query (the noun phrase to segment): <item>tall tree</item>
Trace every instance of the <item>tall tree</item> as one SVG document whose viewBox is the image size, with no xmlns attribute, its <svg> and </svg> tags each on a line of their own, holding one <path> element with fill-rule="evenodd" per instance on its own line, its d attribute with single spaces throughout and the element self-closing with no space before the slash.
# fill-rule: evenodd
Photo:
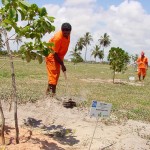
<svg viewBox="0 0 150 150">
<path fill-rule="evenodd" d="M 81 51 L 83 50 L 81 49 L 83 49 L 85 45 L 84 38 L 82 37 L 80 38 L 79 38 L 78 42 L 77 40 L 76 48 Z"/>
<path fill-rule="evenodd" d="M 3 44 L 2 33 L 2 29 L 0 29 L 0 51 L 2 51 L 3 46 L 4 48 Z"/>
<path fill-rule="evenodd" d="M 130 58 L 127 52 L 126 52 L 120 48 L 119 47 L 115 48 L 116 47 L 113 47 L 109 50 L 108 59 L 110 67 L 110 69 L 114 70 L 113 71 L 113 82 L 114 84 L 115 74 L 117 72 L 123 72 L 121 73 L 125 72 L 126 69 L 127 71 L 127 64 L 130 62 Z"/>
<path fill-rule="evenodd" d="M 90 33 L 88 32 L 86 32 L 83 38 L 84 40 L 84 44 L 86 49 L 85 50 L 85 61 L 86 63 L 86 58 L 87 50 L 87 46 L 90 45 L 90 44 L 93 39 Z"/>
<path fill-rule="evenodd" d="M 96 57 L 98 57 L 100 52 L 100 47 L 98 45 L 94 45 L 96 46 L 92 49 L 92 52 L 91 57 L 92 55 L 95 59 L 95 63 L 96 61 Z"/>
<path fill-rule="evenodd" d="M 104 52 L 105 51 L 101 50 L 100 49 L 99 54 L 98 56 L 100 60 L 103 60 L 104 58 Z"/>
<path fill-rule="evenodd" d="M 72 54 L 70 54 L 72 57 L 71 61 L 75 64 L 79 62 L 83 62 L 83 60 L 81 56 L 81 53 L 78 49 L 76 45 L 75 47 L 70 53 Z"/>
<path fill-rule="evenodd" d="M 14 104 L 14 115 L 16 134 L 16 142 L 18 145 L 19 141 L 19 130 L 18 126 L 17 105 L 17 92 L 14 66 L 12 54 L 10 48 L 10 42 L 9 42 L 13 37 L 17 35 L 20 37 L 28 38 L 28 39 L 33 42 L 27 42 L 22 45 L 20 48 L 24 50 L 27 62 L 30 62 L 32 58 L 33 59 L 37 58 L 37 59 L 41 64 L 43 60 L 42 55 L 47 56 L 50 52 L 50 51 L 49 47 L 53 45 L 50 43 L 42 42 L 42 38 L 46 33 L 50 33 L 55 30 L 55 28 L 52 24 L 54 21 L 54 17 L 49 17 L 45 8 L 39 8 L 36 4 L 32 4 L 32 5 L 28 3 L 24 0 L 2 0 L 3 5 L 0 9 L 0 25 L 3 31 L 4 36 L 5 38 L 5 42 L 9 56 L 10 60 L 11 71 L 12 83 L 13 98 Z M 14 34 L 10 36 L 9 35 L 8 33 L 12 33 L 13 29 L 14 30 Z M 21 27 L 18 24 L 18 22 L 23 22 Z M 33 54 L 32 50 L 37 50 L 37 52 Z"/>
<path fill-rule="evenodd" d="M 104 33 L 104 35 L 100 37 L 99 41 L 101 46 L 103 46 L 103 54 L 104 52 L 104 48 L 109 46 L 111 42 L 109 35 L 106 33 Z"/>
</svg>

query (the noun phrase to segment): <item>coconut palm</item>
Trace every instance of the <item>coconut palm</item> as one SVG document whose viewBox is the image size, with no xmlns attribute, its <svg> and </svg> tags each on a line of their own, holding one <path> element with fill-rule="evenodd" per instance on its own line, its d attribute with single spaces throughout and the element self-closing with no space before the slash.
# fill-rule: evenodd
<svg viewBox="0 0 150 150">
<path fill-rule="evenodd" d="M 103 60 L 104 58 L 104 52 L 105 51 L 101 50 L 100 49 L 99 54 L 98 56 L 100 60 Z"/>
<path fill-rule="evenodd" d="M 92 49 L 92 53 L 91 56 L 94 56 L 95 60 L 96 63 L 96 57 L 100 56 L 99 55 L 100 50 L 99 52 L 100 48 L 98 45 L 94 45 L 96 46 Z"/>
<path fill-rule="evenodd" d="M 109 35 L 106 33 L 104 33 L 104 35 L 100 37 L 99 42 L 100 40 L 100 45 L 104 46 L 103 47 L 103 54 L 104 52 L 104 48 L 109 46 L 111 42 Z"/>
<path fill-rule="evenodd" d="M 3 43 L 2 34 L 0 32 L 0 51 L 1 51 L 3 47 Z"/>
<path fill-rule="evenodd" d="M 77 42 L 76 46 L 78 50 L 82 51 L 82 49 L 83 49 L 85 45 L 84 38 L 83 37 L 79 38 L 79 40 Z"/>
<path fill-rule="evenodd" d="M 77 47 L 77 44 L 74 49 L 70 52 L 72 54 L 70 54 L 72 57 L 72 62 L 74 62 L 74 64 L 78 63 L 79 62 L 83 62 L 83 60 L 81 56 L 81 53 Z"/>
<path fill-rule="evenodd" d="M 86 48 L 85 53 L 85 62 L 86 60 L 86 56 L 87 50 L 87 46 L 91 44 L 90 43 L 93 39 L 90 33 L 88 32 L 87 31 L 83 38 L 84 40 L 84 44 Z"/>
</svg>

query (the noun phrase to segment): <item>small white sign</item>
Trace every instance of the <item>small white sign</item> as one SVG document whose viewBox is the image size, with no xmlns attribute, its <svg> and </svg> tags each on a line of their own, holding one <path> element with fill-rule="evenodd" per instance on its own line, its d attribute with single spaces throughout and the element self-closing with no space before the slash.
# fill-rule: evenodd
<svg viewBox="0 0 150 150">
<path fill-rule="evenodd" d="M 98 117 L 109 117 L 110 116 L 110 112 L 111 110 L 112 104 L 108 103 L 100 102 L 94 100 L 92 103 L 90 113 L 91 118 L 93 116 L 97 118 Z"/>
</svg>

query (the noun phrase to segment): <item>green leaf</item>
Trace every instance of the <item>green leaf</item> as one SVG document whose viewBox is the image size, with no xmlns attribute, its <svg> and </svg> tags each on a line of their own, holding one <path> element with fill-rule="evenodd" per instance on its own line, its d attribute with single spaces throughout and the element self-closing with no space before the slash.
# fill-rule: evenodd
<svg viewBox="0 0 150 150">
<path fill-rule="evenodd" d="M 47 48 L 43 50 L 43 55 L 47 57 L 51 51 L 49 48 Z"/>
<path fill-rule="evenodd" d="M 12 27 L 10 26 L 8 26 L 4 28 L 8 31 L 11 31 Z"/>
<path fill-rule="evenodd" d="M 19 13 L 20 11 L 21 16 L 21 20 L 24 20 L 25 18 L 25 14 L 22 10 L 18 9 Z"/>
<path fill-rule="evenodd" d="M 31 7 L 32 10 L 38 11 L 38 6 L 36 4 L 32 4 Z"/>
<path fill-rule="evenodd" d="M 14 17 L 16 14 L 16 12 L 14 8 L 10 8 L 9 13 L 9 15 L 10 19 L 14 18 Z"/>
<path fill-rule="evenodd" d="M 40 14 L 39 14 L 41 17 L 47 15 L 47 12 L 45 7 L 44 7 L 40 9 Z"/>
<path fill-rule="evenodd" d="M 31 61 L 31 56 L 30 51 L 26 51 L 25 54 L 26 61 L 29 62 Z"/>
<path fill-rule="evenodd" d="M 34 60 L 36 59 L 36 56 L 37 54 L 33 52 L 31 52 L 31 59 Z"/>
<path fill-rule="evenodd" d="M 25 7 L 30 7 L 32 5 L 28 3 L 28 2 L 20 0 L 17 0 Z"/>
<path fill-rule="evenodd" d="M 18 22 L 18 14 L 17 15 L 16 13 L 15 22 Z"/>
<path fill-rule="evenodd" d="M 7 0 L 2 0 L 2 4 L 5 5 L 6 5 L 11 1 Z"/>
<path fill-rule="evenodd" d="M 50 16 L 47 16 L 47 19 L 51 22 L 53 23 L 55 18 Z"/>
<path fill-rule="evenodd" d="M 40 65 L 43 61 L 43 59 L 41 55 L 37 55 L 37 58 Z"/>
</svg>

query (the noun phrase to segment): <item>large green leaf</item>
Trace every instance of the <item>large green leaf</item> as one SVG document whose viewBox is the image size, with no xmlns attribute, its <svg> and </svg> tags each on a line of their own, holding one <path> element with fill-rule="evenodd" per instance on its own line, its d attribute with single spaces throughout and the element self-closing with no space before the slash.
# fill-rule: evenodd
<svg viewBox="0 0 150 150">
<path fill-rule="evenodd" d="M 22 0 L 18 0 L 25 8 L 28 7 L 29 7 L 31 6 L 32 5 L 27 2 Z"/>
<path fill-rule="evenodd" d="M 43 50 L 43 54 L 46 58 L 50 53 L 52 53 L 53 50 L 49 48 L 47 48 Z"/>
<path fill-rule="evenodd" d="M 9 0 L 2 0 L 2 4 L 5 5 L 6 5 L 11 1 Z"/>
<path fill-rule="evenodd" d="M 51 22 L 53 23 L 55 18 L 51 16 L 47 16 L 47 19 Z"/>
<path fill-rule="evenodd" d="M 25 18 L 25 12 L 19 9 L 17 10 L 20 12 L 21 16 L 21 20 L 24 20 Z"/>
<path fill-rule="evenodd" d="M 18 14 L 17 15 L 16 13 L 15 22 L 18 22 Z"/>
<path fill-rule="evenodd" d="M 10 8 L 9 13 L 9 15 L 10 19 L 14 18 L 16 15 L 16 10 L 14 8 Z"/>
<path fill-rule="evenodd" d="M 34 60 L 36 59 L 37 54 L 33 52 L 29 53 L 31 54 L 31 59 Z"/>
<path fill-rule="evenodd" d="M 26 61 L 29 62 L 31 61 L 31 56 L 30 51 L 26 51 L 25 54 Z"/>
<path fill-rule="evenodd" d="M 32 4 L 31 7 L 32 10 L 38 11 L 38 6 L 36 4 Z"/>
<path fill-rule="evenodd" d="M 43 61 L 42 55 L 37 55 L 37 59 L 40 65 Z"/>
<path fill-rule="evenodd" d="M 40 9 L 40 14 L 39 14 L 41 17 L 47 15 L 47 12 L 45 7 L 44 7 Z"/>
</svg>

